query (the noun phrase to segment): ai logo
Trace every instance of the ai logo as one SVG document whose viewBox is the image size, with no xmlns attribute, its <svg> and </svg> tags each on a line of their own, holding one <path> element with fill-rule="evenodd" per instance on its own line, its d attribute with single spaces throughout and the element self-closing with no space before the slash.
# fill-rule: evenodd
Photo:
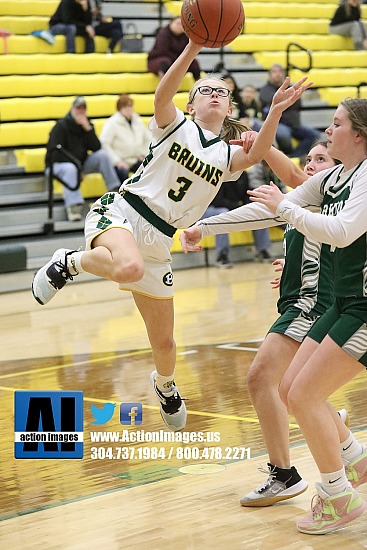
<svg viewBox="0 0 367 550">
<path fill-rule="evenodd" d="M 29 459 L 78 459 L 83 458 L 83 391 L 16 391 L 14 397 L 15 435 L 14 458 Z"/>
</svg>

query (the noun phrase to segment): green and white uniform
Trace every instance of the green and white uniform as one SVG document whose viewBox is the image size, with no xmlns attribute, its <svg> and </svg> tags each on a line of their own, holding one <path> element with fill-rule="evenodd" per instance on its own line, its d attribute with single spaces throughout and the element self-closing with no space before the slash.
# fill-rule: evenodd
<svg viewBox="0 0 367 550">
<path fill-rule="evenodd" d="M 148 154 L 134 176 L 126 180 L 120 187 L 120 193 L 107 193 L 93 205 L 86 219 L 85 231 L 87 249 L 91 247 L 93 239 L 102 232 L 114 228 L 124 228 L 133 234 L 144 259 L 145 265 L 145 275 L 138 283 L 124 284 L 122 288 L 158 298 L 171 298 L 173 294 L 173 282 L 170 251 L 173 241 L 172 237 L 176 229 L 190 226 L 200 218 L 217 193 L 223 181 L 237 180 L 242 172 L 230 173 L 230 165 L 234 152 L 242 147 L 227 144 L 212 132 L 202 129 L 194 122 L 186 118 L 183 112 L 176 108 L 176 119 L 164 129 L 158 127 L 154 117 L 148 125 L 153 137 Z"/>
<path fill-rule="evenodd" d="M 292 191 L 278 206 L 277 213 L 306 235 L 331 245 L 333 260 L 334 293 L 335 299 L 333 306 L 323 315 L 310 332 L 309 336 L 319 342 L 328 334 L 342 349 L 361 363 L 367 367 L 367 190 L 367 159 L 346 172 L 342 165 L 329 171 L 328 176 L 321 181 L 318 173 L 300 187 Z M 312 214 L 301 207 L 306 202 L 310 204 L 319 204 L 321 208 L 321 215 Z"/>
<path fill-rule="evenodd" d="M 332 303 L 333 298 L 332 287 L 330 247 L 308 238 L 296 230 L 291 224 L 287 224 L 284 235 L 284 249 L 285 263 L 280 284 L 280 297 L 277 304 L 280 316 L 270 328 L 269 332 L 284 334 L 301 343 L 316 321 Z M 226 213 L 201 220 L 199 224 L 202 230 L 203 236 L 235 231 L 249 230 L 276 225 L 284 224 L 284 220 L 273 214 L 266 208 L 258 203 L 252 203 Z"/>
</svg>

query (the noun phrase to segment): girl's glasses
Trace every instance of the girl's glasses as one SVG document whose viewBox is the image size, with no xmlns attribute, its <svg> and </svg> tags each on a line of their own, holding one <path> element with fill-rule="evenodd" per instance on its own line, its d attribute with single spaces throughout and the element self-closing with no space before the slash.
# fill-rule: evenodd
<svg viewBox="0 0 367 550">
<path fill-rule="evenodd" d="M 198 92 L 203 95 L 210 95 L 214 92 L 216 92 L 218 96 L 223 97 L 228 97 L 231 91 L 227 88 L 214 88 L 210 86 L 201 86 L 196 89 L 192 99 L 193 100 L 197 92 Z"/>
</svg>

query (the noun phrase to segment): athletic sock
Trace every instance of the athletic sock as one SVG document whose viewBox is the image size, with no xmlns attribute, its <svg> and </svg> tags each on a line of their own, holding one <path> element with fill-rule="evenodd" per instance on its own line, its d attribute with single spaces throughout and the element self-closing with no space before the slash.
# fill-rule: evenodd
<svg viewBox="0 0 367 550">
<path fill-rule="evenodd" d="M 359 443 L 351 432 L 349 432 L 349 436 L 344 442 L 340 443 L 340 450 L 342 459 L 344 465 L 346 465 L 353 461 L 361 455 L 364 451 L 363 446 Z"/>
<path fill-rule="evenodd" d="M 172 388 L 174 385 L 174 374 L 173 374 L 169 376 L 163 376 L 161 375 L 157 372 L 156 380 L 156 384 L 159 390 L 163 393 L 169 395 L 173 393 Z"/>
<path fill-rule="evenodd" d="M 73 275 L 77 275 L 80 273 L 84 272 L 84 271 L 81 265 L 81 258 L 85 251 L 77 251 L 67 256 L 67 266 L 72 276 Z"/>
<path fill-rule="evenodd" d="M 268 463 L 271 472 L 275 477 L 278 481 L 285 483 L 289 487 L 301 481 L 301 477 L 294 466 L 290 468 L 281 468 L 275 465 Z"/>
<path fill-rule="evenodd" d="M 344 467 L 338 471 L 329 473 L 321 473 L 321 483 L 322 487 L 327 494 L 332 495 L 336 494 L 341 493 L 350 488 L 350 484 L 347 479 Z"/>
</svg>

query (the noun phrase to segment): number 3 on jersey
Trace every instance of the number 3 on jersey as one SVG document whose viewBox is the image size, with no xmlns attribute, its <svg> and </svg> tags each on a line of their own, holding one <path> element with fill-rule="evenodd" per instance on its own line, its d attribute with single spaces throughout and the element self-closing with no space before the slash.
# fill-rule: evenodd
<svg viewBox="0 0 367 550">
<path fill-rule="evenodd" d="M 183 198 L 193 182 L 190 180 L 184 177 L 180 177 L 176 179 L 178 184 L 182 184 L 177 191 L 170 189 L 168 193 L 168 197 L 174 201 L 176 202 L 180 202 Z"/>
</svg>

